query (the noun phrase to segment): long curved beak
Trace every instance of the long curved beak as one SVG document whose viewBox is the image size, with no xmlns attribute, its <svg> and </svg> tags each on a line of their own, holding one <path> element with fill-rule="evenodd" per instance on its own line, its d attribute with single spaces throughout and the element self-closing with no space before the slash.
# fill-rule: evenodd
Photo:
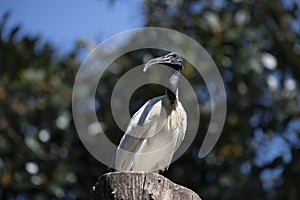
<svg viewBox="0 0 300 200">
<path fill-rule="evenodd" d="M 146 72 L 150 66 L 157 64 L 170 64 L 171 62 L 169 58 L 165 56 L 160 57 L 156 58 L 150 60 L 146 63 L 144 68 L 143 71 L 144 72 Z"/>
</svg>

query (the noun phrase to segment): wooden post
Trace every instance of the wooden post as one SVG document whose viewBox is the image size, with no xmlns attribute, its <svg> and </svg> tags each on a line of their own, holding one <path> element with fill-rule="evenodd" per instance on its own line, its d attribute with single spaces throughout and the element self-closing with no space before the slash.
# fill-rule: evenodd
<svg viewBox="0 0 300 200">
<path fill-rule="evenodd" d="M 113 173 L 108 173 L 101 176 L 96 184 L 93 188 L 91 192 L 91 199 L 96 200 L 201 200 L 199 196 L 196 193 L 189 189 L 174 183 L 168 179 L 156 173 L 146 172 L 111 172 Z"/>
</svg>

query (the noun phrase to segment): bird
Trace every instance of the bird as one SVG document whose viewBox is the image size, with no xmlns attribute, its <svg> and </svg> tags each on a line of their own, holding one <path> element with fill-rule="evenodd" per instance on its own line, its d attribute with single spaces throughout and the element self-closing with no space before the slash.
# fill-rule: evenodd
<svg viewBox="0 0 300 200">
<path fill-rule="evenodd" d="M 169 54 L 149 60 L 145 65 L 143 71 L 146 72 L 151 65 L 162 64 L 174 69 L 168 80 L 168 86 L 164 95 L 153 98 L 149 100 L 135 113 L 131 119 L 116 151 L 115 168 L 118 171 L 142 171 L 159 173 L 168 169 L 174 154 L 181 144 L 184 139 L 187 125 L 187 116 L 186 112 L 178 98 L 178 85 L 180 77 L 184 68 L 182 59 L 177 53 L 171 52 Z"/>
</svg>

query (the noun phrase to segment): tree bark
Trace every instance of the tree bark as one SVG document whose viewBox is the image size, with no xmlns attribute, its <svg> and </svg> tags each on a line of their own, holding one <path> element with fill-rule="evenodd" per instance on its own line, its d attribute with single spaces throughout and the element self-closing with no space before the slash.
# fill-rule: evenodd
<svg viewBox="0 0 300 200">
<path fill-rule="evenodd" d="M 196 193 L 189 189 L 174 183 L 161 175 L 155 173 L 147 172 L 111 172 L 113 173 L 108 173 L 101 176 L 91 192 L 91 199 L 96 200 L 201 200 L 199 196 Z"/>
</svg>

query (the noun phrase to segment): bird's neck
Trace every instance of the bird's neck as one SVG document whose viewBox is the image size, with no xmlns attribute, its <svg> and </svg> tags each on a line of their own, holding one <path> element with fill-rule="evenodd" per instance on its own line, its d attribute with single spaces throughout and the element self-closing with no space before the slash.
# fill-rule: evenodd
<svg viewBox="0 0 300 200">
<path fill-rule="evenodd" d="M 180 74 L 179 70 L 178 72 L 175 72 L 169 79 L 169 85 L 166 91 L 166 93 L 169 99 L 171 104 L 175 104 L 173 103 L 175 102 L 177 98 L 177 94 L 178 84 L 181 72 Z"/>
</svg>

